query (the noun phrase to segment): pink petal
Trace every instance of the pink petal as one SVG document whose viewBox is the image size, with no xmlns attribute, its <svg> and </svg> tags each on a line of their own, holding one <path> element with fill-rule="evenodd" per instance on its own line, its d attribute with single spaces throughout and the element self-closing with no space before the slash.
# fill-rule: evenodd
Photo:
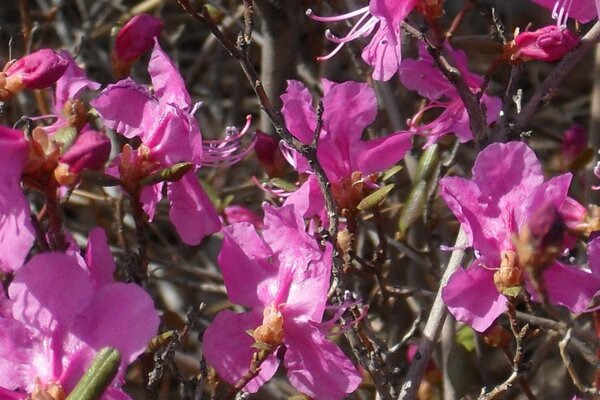
<svg viewBox="0 0 600 400">
<path fill-rule="evenodd" d="M 589 267 L 592 272 L 595 276 L 600 276 L 600 235 L 592 240 L 588 244 L 588 261 Z"/>
<path fill-rule="evenodd" d="M 157 38 L 154 38 L 154 48 L 150 60 L 148 69 L 156 95 L 162 102 L 174 105 L 181 109 L 188 109 L 191 105 L 191 100 L 183 79 L 177 68 L 159 45 Z"/>
<path fill-rule="evenodd" d="M 190 146 L 190 139 L 191 135 L 201 136 L 199 131 L 192 132 L 193 128 L 197 129 L 197 125 L 193 126 L 191 125 L 187 114 L 176 108 L 169 105 L 163 105 L 161 114 L 156 116 L 150 131 L 147 131 L 144 140 L 144 144 L 149 147 L 152 160 L 160 162 L 162 167 L 172 165 L 181 162 L 186 162 L 191 161 L 194 155 Z"/>
<path fill-rule="evenodd" d="M 184 242 L 189 245 L 196 245 L 206 236 L 221 230 L 221 223 L 211 202 L 201 186 L 199 180 L 196 176 L 194 171 L 190 171 L 182 178 L 178 181 L 168 183 L 168 195 L 170 203 L 170 207 L 169 216 L 179 235 Z"/>
<path fill-rule="evenodd" d="M 80 314 L 74 327 L 74 332 L 78 338 L 97 351 L 107 346 L 116 348 L 121 354 L 121 365 L 123 369 L 136 359 L 145 349 L 148 343 L 157 332 L 159 321 L 158 313 L 154 307 L 151 297 L 141 288 L 135 284 L 113 283 L 103 287 L 97 291 L 88 307 Z"/>
<path fill-rule="evenodd" d="M 457 320 L 468 324 L 478 332 L 482 332 L 489 328 L 493 323 L 506 309 L 506 298 L 499 293 L 493 282 L 494 271 L 484 268 L 477 263 L 486 261 L 479 259 L 474 262 L 467 270 L 460 269 L 452 275 L 447 284 L 442 288 L 442 297 L 450 312 Z"/>
<path fill-rule="evenodd" d="M 314 175 L 310 175 L 306 182 L 297 190 L 290 195 L 284 202 L 284 206 L 293 205 L 297 212 L 305 218 L 311 218 L 314 216 L 320 215 L 325 206 L 323 195 L 321 193 L 317 179 Z"/>
<path fill-rule="evenodd" d="M 374 80 L 387 81 L 391 79 L 393 75 L 397 72 L 401 61 L 401 45 L 397 40 L 393 38 L 393 33 L 386 24 L 381 24 L 379 28 L 367 46 L 366 45 L 361 54 L 362 59 L 374 69 L 372 76 Z"/>
<path fill-rule="evenodd" d="M 286 320 L 284 340 L 287 350 L 285 354 L 284 363 L 290 383 L 299 391 L 306 394 L 315 399 L 326 399 L 331 400 L 342 399 L 348 394 L 354 392 L 363 379 L 354 365 L 348 358 L 335 344 L 330 341 L 315 327 L 307 323 L 291 323 Z"/>
<path fill-rule="evenodd" d="M 594 275 L 574 267 L 569 266 L 556 262 L 543 272 L 543 284 L 547 291 L 549 303 L 565 306 L 571 311 L 575 313 L 585 312 L 595 295 L 600 289 L 600 277 Z M 539 296 L 537 292 L 531 285 L 526 279 L 527 289 L 534 301 L 539 301 Z"/>
<path fill-rule="evenodd" d="M 94 228 L 89 232 L 88 239 L 88 244 L 85 255 L 85 261 L 89 269 L 95 289 L 97 289 L 101 287 L 114 282 L 113 275 L 116 267 L 113 256 L 108 246 L 106 234 L 102 228 Z"/>
<path fill-rule="evenodd" d="M 522 199 L 534 188 L 541 184 L 544 179 L 540 164 L 534 152 L 525 144 L 521 142 L 511 142 L 507 143 L 493 143 L 480 153 L 473 168 L 473 180 L 477 185 L 484 196 L 492 198 L 500 198 L 508 194 L 516 198 L 510 204 L 519 204 L 522 195 Z"/>
<path fill-rule="evenodd" d="M 0 254 L 0 270 L 7 272 L 15 271 L 20 268 L 33 243 L 35 237 L 30 215 L 29 203 L 22 192 L 20 184 L 20 180 L 28 153 L 28 145 L 21 131 L 2 126 L 0 126 L 0 147 L 3 151 L 3 156 L 0 161 L 0 248 L 4 249 Z"/>
<path fill-rule="evenodd" d="M 225 309 L 217 315 L 212 323 L 206 330 L 203 337 L 203 353 L 208 363 L 215 368 L 220 377 L 234 386 L 248 370 L 255 350 L 252 346 L 255 340 L 245 331 L 257 328 L 262 323 L 262 316 L 254 313 L 237 314 Z M 273 355 L 263 362 L 258 376 L 252 380 L 244 387 L 244 391 L 254 393 L 275 374 L 280 361 Z"/>
<path fill-rule="evenodd" d="M 148 217 L 148 221 L 151 222 L 154 216 L 156 207 L 162 198 L 162 194 L 163 182 L 157 184 L 144 187 L 140 197 L 140 201 L 144 210 Z"/>
<path fill-rule="evenodd" d="M 144 140 L 147 133 L 153 125 L 156 118 L 161 114 L 158 102 L 148 91 L 145 87 L 139 85 L 129 78 L 114 84 L 108 85 L 97 98 L 89 102 L 99 113 L 105 126 L 118 132 L 129 138 L 139 136 Z"/>
<path fill-rule="evenodd" d="M 487 198 L 483 196 L 476 185 L 471 181 L 458 177 L 447 177 L 440 180 L 440 195 L 460 222 L 469 240 L 470 245 L 474 247 L 483 254 L 492 259 L 499 259 L 501 250 L 512 248 L 510 238 L 511 231 L 507 232 L 507 228 L 501 218 L 497 218 L 502 211 L 493 205 L 489 207 L 485 202 Z"/>
<path fill-rule="evenodd" d="M 314 132 L 316 128 L 316 114 L 312 106 L 312 96 L 303 83 L 293 80 L 288 80 L 288 85 L 286 91 L 281 97 L 283 104 L 282 109 L 282 113 L 285 117 L 286 125 L 290 132 L 298 139 L 305 143 L 309 143 L 313 140 Z"/>
<path fill-rule="evenodd" d="M 326 91 L 322 100 L 324 109 L 323 118 L 323 128 L 331 138 L 338 146 L 344 160 L 349 160 L 349 150 L 361 136 L 364 129 L 374 121 L 378 111 L 377 102 L 374 90 L 367 84 L 357 82 L 348 81 L 338 84 L 330 83 L 330 89 Z M 349 118 L 349 109 L 353 118 Z"/>
<path fill-rule="evenodd" d="M 361 142 L 351 148 L 351 160 L 357 162 L 357 167 L 352 169 L 360 171 L 364 175 L 372 174 L 378 172 L 384 171 L 392 166 L 402 159 L 406 153 L 412 146 L 412 138 L 413 134 L 410 132 L 397 132 L 388 136 Z"/>
<path fill-rule="evenodd" d="M 131 61 L 135 60 L 152 47 L 154 43 L 155 37 L 159 36 L 163 26 L 162 21 L 148 14 L 139 14 L 129 20 L 119 31 L 115 40 L 114 50 L 116 57 L 122 60 Z"/>
<path fill-rule="evenodd" d="M 259 283 L 277 274 L 273 266 L 266 261 L 273 254 L 270 248 L 258 234 L 253 226 L 249 223 L 241 222 L 223 228 L 223 244 L 218 259 L 220 265 L 230 301 L 250 308 L 261 307 L 264 303 L 257 297 L 257 288 Z"/>
<path fill-rule="evenodd" d="M 55 330 L 58 324 L 64 328 L 69 326 L 73 320 L 90 302 L 93 292 L 93 285 L 88 274 L 80 268 L 75 259 L 61 253 L 42 253 L 35 256 L 16 273 L 13 281 L 9 288 L 9 296 L 14 301 L 13 312 L 14 318 L 32 328 L 37 329 L 46 334 Z"/>
<path fill-rule="evenodd" d="M 78 66 L 75 60 L 69 52 L 62 50 L 58 52 L 62 58 L 68 61 L 68 67 L 64 73 L 56 83 L 55 96 L 55 112 L 60 115 L 65 104 L 68 100 L 78 98 L 80 93 L 85 89 L 96 90 L 100 88 L 100 84 L 88 79 L 84 70 Z"/>
<path fill-rule="evenodd" d="M 263 236 L 278 258 L 280 268 L 277 278 L 269 282 L 267 290 L 271 296 L 277 296 L 283 298 L 278 302 L 284 303 L 285 317 L 302 318 L 320 322 L 324 311 L 330 281 L 332 248 L 328 244 L 322 252 L 314 238 L 305 232 L 304 223 L 299 214 L 290 206 L 275 208 L 265 204 L 265 229 Z"/>
</svg>

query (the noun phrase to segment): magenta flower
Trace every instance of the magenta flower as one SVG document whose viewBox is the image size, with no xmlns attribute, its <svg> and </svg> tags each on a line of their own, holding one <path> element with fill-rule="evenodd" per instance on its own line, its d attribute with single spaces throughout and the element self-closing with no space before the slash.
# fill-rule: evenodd
<svg viewBox="0 0 600 400">
<path fill-rule="evenodd" d="M 552 10 L 552 17 L 557 20 L 557 27 L 565 27 L 567 22 L 568 18 L 573 18 L 582 23 L 586 23 L 597 18 L 600 14 L 600 0 L 531 0 L 534 2 L 548 9 Z"/>
<path fill-rule="evenodd" d="M 136 186 L 139 179 L 154 172 L 181 162 L 192 162 L 196 168 L 200 166 L 202 159 L 202 142 L 200 130 L 193 115 L 194 109 L 183 79 L 172 62 L 156 41 L 148 69 L 154 89 L 153 93 L 146 87 L 138 84 L 129 78 L 109 86 L 91 103 L 98 111 L 105 125 L 129 138 L 139 137 L 142 143 L 137 150 L 137 154 L 119 158 L 116 162 L 121 162 L 121 178 L 128 185 Z M 179 235 L 185 243 L 192 245 L 199 243 L 203 237 L 219 230 L 221 225 L 215 210 L 192 169 L 177 182 L 167 182 L 167 191 L 171 206 L 170 217 Z M 143 189 L 141 197 L 145 210 L 151 220 L 154 214 L 155 207 L 161 197 L 163 182 Z M 122 174 L 126 171 L 130 180 Z"/>
<path fill-rule="evenodd" d="M 474 138 L 470 128 L 469 117 L 462 101 L 455 87 L 441 72 L 435 65 L 433 58 L 428 53 L 425 47 L 422 43 L 419 48 L 420 59 L 416 60 L 412 59 L 404 60 L 399 70 L 401 81 L 408 89 L 416 91 L 431 102 L 413 118 L 418 120 L 425 111 L 438 108 L 442 109 L 442 113 L 432 121 L 424 125 L 411 128 L 417 133 L 427 137 L 426 147 L 436 142 L 440 137 L 453 132 L 461 143 L 468 142 Z M 445 48 L 445 54 L 454 62 L 454 66 L 461 72 L 466 83 L 474 93 L 478 92 L 483 82 L 483 78 L 469 71 L 466 56 L 463 51 L 452 49 L 448 44 Z M 487 123 L 491 124 L 497 120 L 501 107 L 501 99 L 483 94 L 481 101 L 485 106 Z"/>
<path fill-rule="evenodd" d="M 552 62 L 562 59 L 565 55 L 579 44 L 579 37 L 566 28 L 561 28 L 554 25 L 550 25 L 534 31 L 528 31 L 518 34 L 514 40 L 514 49 L 515 53 L 514 58 L 519 58 L 523 60 L 536 60 Z"/>
<path fill-rule="evenodd" d="M 564 174 L 545 182 L 540 164 L 532 150 L 525 143 L 512 142 L 504 144 L 492 144 L 480 153 L 473 168 L 473 178 L 469 180 L 457 177 L 445 177 L 440 182 L 440 194 L 459 220 L 469 239 L 469 245 L 475 249 L 477 258 L 468 268 L 457 271 L 442 290 L 442 296 L 450 312 L 459 320 L 469 324 L 477 331 L 485 331 L 507 307 L 507 299 L 502 292 L 512 287 L 524 287 L 536 302 L 542 298 L 538 285 L 540 279 L 550 303 L 565 306 L 574 313 L 584 312 L 600 286 L 600 277 L 556 261 L 557 254 L 547 260 L 547 264 L 540 268 L 538 282 L 532 278 L 517 245 L 522 237 L 535 238 L 541 246 L 541 251 L 534 254 L 541 261 L 552 247 L 557 253 L 564 248 L 564 225 L 573 226 L 572 217 L 581 218 L 581 206 L 574 207 L 574 200 L 566 196 L 572 174 Z"/>
<path fill-rule="evenodd" d="M 248 312 L 239 314 L 228 310 L 220 312 L 204 334 L 204 355 L 220 376 L 233 385 L 247 372 L 255 349 L 252 347 L 256 340 L 264 341 L 269 338 L 272 345 L 285 348 L 283 360 L 291 384 L 299 391 L 317 399 L 340 399 L 355 390 L 362 378 L 354 366 L 337 346 L 327 339 L 321 325 L 330 281 L 332 248 L 328 243 L 323 251 L 314 238 L 305 232 L 303 219 L 289 205 L 278 209 L 265 204 L 265 229 L 261 237 L 250 223 L 242 222 L 223 228 L 224 240 L 219 259 L 229 298 L 232 302 L 249 308 Z M 273 353 L 261 366 L 259 375 L 247 384 L 243 390 L 254 393 L 273 376 L 278 367 L 279 360 Z M 254 338 L 247 334 L 247 330 L 254 330 Z"/>
<path fill-rule="evenodd" d="M 35 236 L 31 221 L 29 204 L 21 189 L 21 178 L 28 156 L 29 145 L 24 137 L 23 132 L 6 127 L 0 125 L 0 149 L 3 155 L 0 159 L 0 246 L 3 250 L 0 254 L 0 271 L 8 272 L 15 271 L 21 267 L 33 243 Z"/>
<path fill-rule="evenodd" d="M 317 157 L 331 183 L 334 196 L 341 208 L 353 209 L 362 199 L 362 185 L 376 187 L 374 180 L 370 175 L 386 170 L 400 160 L 411 147 L 411 132 L 397 132 L 385 137 L 368 140 L 360 139 L 366 127 L 374 121 L 377 113 L 377 102 L 374 91 L 369 85 L 356 82 L 335 83 L 323 79 L 324 95 L 322 100 L 324 109 L 322 130 L 317 145 Z M 291 133 L 301 141 L 308 144 L 313 140 L 317 119 L 316 112 L 312 106 L 312 95 L 301 82 L 290 80 L 286 93 L 281 96 L 283 103 L 282 113 L 285 117 L 287 126 Z M 324 208 L 324 202 L 315 177 L 311 175 L 301 188 L 289 197 L 286 204 L 295 204 L 297 210 L 307 217 L 318 215 Z M 312 173 L 307 161 L 294 151 L 289 150 L 286 156 L 294 168 L 301 173 Z"/>
<path fill-rule="evenodd" d="M 97 351 L 106 346 L 116 348 L 121 354 L 121 366 L 115 379 L 101 399 L 108 400 L 129 398 L 120 388 L 124 381 L 125 368 L 144 350 L 149 340 L 155 335 L 159 321 L 158 314 L 149 295 L 136 285 L 113 282 L 114 261 L 106 243 L 106 237 L 102 229 L 95 229 L 90 234 L 85 260 L 77 254 L 42 253 L 35 256 L 17 272 L 8 290 L 9 299 L 0 299 L 0 398 L 23 399 L 33 392 L 64 398 L 73 389 L 93 359 Z"/>
<path fill-rule="evenodd" d="M 363 60 L 374 68 L 373 79 L 384 81 L 389 80 L 397 71 L 401 61 L 401 55 L 400 26 L 403 21 L 417 5 L 418 0 L 370 0 L 369 6 L 346 14 L 333 17 L 325 17 L 313 15 L 312 10 L 307 10 L 307 14 L 311 19 L 322 22 L 331 22 L 340 21 L 360 16 L 357 22 L 347 35 L 343 37 L 337 37 L 327 30 L 326 35 L 327 39 L 338 44 L 332 52 L 325 56 L 317 59 L 326 60 L 337 54 L 344 44 L 360 37 L 365 37 L 376 31 L 369 44 L 363 49 L 362 56 Z"/>
</svg>

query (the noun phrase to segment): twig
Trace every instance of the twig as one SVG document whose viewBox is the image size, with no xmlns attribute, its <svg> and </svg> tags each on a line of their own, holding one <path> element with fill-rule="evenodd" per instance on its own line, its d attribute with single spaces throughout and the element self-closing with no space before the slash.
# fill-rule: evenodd
<svg viewBox="0 0 600 400">
<path fill-rule="evenodd" d="M 462 247 L 467 244 L 467 238 L 465 233 L 461 227 L 455 243 L 456 250 L 453 251 L 443 276 L 435 299 L 421 338 L 418 349 L 401 389 L 398 399 L 403 400 L 412 400 L 416 398 L 417 392 L 436 343 L 438 339 L 447 314 L 447 309 L 441 297 L 442 290 L 452 274 L 459 268 L 465 254 L 465 250 Z"/>
<path fill-rule="evenodd" d="M 568 329 L 565 336 L 559 343 L 559 349 L 563 364 L 568 372 L 574 384 L 579 391 L 586 394 L 596 395 L 600 394 L 592 387 L 587 387 L 582 383 L 572 365 L 570 357 L 566 350 L 567 347 L 571 338 L 571 329 Z"/>
<path fill-rule="evenodd" d="M 550 90 L 558 86 L 562 81 L 581 60 L 587 53 L 593 49 L 595 45 L 600 39 L 600 22 L 597 22 L 592 28 L 582 39 L 580 45 L 565 56 L 536 90 L 517 117 L 515 123 L 514 131 L 518 133 L 522 132 L 529 121 L 533 116 L 536 111 L 539 104 Z"/>
</svg>

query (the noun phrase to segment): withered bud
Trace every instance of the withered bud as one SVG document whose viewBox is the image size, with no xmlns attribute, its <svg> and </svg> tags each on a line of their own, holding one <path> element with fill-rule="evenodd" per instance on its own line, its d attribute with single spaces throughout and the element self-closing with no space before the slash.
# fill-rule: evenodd
<svg viewBox="0 0 600 400">
<path fill-rule="evenodd" d="M 520 266 L 517 262 L 517 258 L 515 252 L 511 251 L 504 251 L 501 255 L 501 264 L 499 270 L 494 273 L 494 284 L 500 293 L 506 294 L 509 289 L 517 288 L 521 286 L 522 280 L 522 271 Z"/>
<path fill-rule="evenodd" d="M 273 347 L 278 345 L 282 342 L 284 333 L 283 330 L 283 316 L 275 306 L 269 305 L 263 310 L 263 320 L 262 324 L 254 330 L 253 335 L 254 338 L 257 342 L 266 344 Z"/>
</svg>

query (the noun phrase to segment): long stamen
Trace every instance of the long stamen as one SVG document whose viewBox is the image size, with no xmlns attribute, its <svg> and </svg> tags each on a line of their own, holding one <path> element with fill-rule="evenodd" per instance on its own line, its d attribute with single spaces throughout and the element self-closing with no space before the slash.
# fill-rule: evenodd
<svg viewBox="0 0 600 400">
<path fill-rule="evenodd" d="M 333 35 L 329 29 L 326 31 L 325 35 L 328 40 L 337 43 L 342 43 L 350 41 L 362 36 L 366 36 L 371 31 L 373 26 L 378 22 L 378 18 L 374 17 L 369 18 L 369 13 L 362 16 L 348 33 L 346 36 L 340 38 L 340 37 Z M 369 19 L 363 24 L 363 23 L 368 17 Z"/>
<path fill-rule="evenodd" d="M 357 10 L 344 14 L 332 17 L 328 17 L 318 16 L 313 13 L 312 9 L 306 9 L 306 15 L 310 18 L 316 21 L 323 22 L 334 22 L 343 20 L 351 18 L 359 15 L 368 13 L 370 7 L 366 6 Z"/>
<path fill-rule="evenodd" d="M 566 28 L 568 17 L 569 19 L 569 12 L 572 5 L 573 0 L 558 0 L 555 4 L 552 11 L 552 18 L 557 20 L 557 26 L 562 29 Z"/>
<path fill-rule="evenodd" d="M 256 135 L 251 135 L 250 143 L 244 146 L 242 143 L 242 138 L 249 130 L 252 118 L 248 114 L 245 125 L 240 132 L 234 127 L 227 129 L 226 138 L 217 140 L 207 140 L 203 141 L 203 147 L 202 164 L 209 167 L 226 166 L 232 165 L 240 161 L 253 149 L 256 142 Z"/>
</svg>

